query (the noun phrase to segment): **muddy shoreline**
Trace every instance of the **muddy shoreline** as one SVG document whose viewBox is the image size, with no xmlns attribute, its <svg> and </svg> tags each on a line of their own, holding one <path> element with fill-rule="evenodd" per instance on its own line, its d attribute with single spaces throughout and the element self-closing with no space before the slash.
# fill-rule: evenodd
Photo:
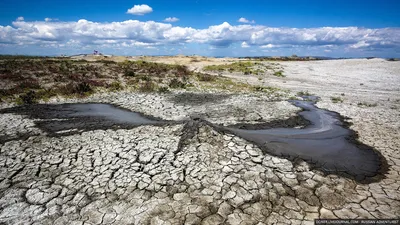
<svg viewBox="0 0 400 225">
<path fill-rule="evenodd" d="M 309 97 L 304 97 L 305 101 L 290 101 L 302 109 L 295 117 L 291 117 L 285 120 L 278 120 L 262 123 L 231 125 L 227 127 L 209 122 L 205 119 L 195 117 L 188 120 L 169 121 L 149 115 L 131 111 L 122 107 L 103 103 L 76 103 L 52 105 L 41 104 L 20 106 L 0 110 L 0 113 L 11 113 L 28 116 L 30 119 L 34 119 L 37 127 L 45 132 L 50 136 L 66 136 L 95 130 L 120 129 L 131 129 L 141 126 L 169 126 L 179 124 L 184 124 L 182 135 L 177 151 L 181 151 L 186 143 L 190 143 L 190 139 L 194 137 L 198 131 L 199 127 L 205 124 L 220 132 L 233 134 L 255 144 L 262 149 L 264 153 L 288 159 L 294 162 L 298 159 L 305 160 L 311 168 L 322 171 L 325 175 L 336 174 L 354 179 L 358 182 L 363 183 L 378 182 L 387 171 L 387 161 L 377 150 L 358 141 L 356 133 L 349 128 L 349 124 L 344 122 L 346 120 L 340 114 L 332 111 L 318 109 L 315 105 L 316 101 L 309 101 Z M 315 135 L 311 132 L 316 123 L 326 124 L 323 118 L 311 116 L 312 111 L 318 111 L 327 115 L 337 122 L 331 122 L 333 126 L 344 129 L 337 134 L 329 134 L 331 127 L 327 131 L 322 130 L 322 137 L 318 137 L 319 130 Z M 342 141 L 345 145 L 341 151 L 332 146 L 342 145 Z M 369 164 L 370 168 L 357 169 Z M 300 137 L 295 137 L 299 131 Z M 345 146 L 350 143 L 355 146 Z M 325 142 L 332 142 L 328 146 Z M 10 141 L 6 136 L 4 140 Z M 338 158 L 332 161 L 326 163 L 334 158 Z M 356 153 L 360 155 L 350 156 Z M 343 161 L 348 163 L 342 165 Z M 361 161 L 360 164 L 354 161 Z M 292 134 L 295 138 L 290 138 Z M 347 162 L 350 158 L 352 162 Z M 279 149 L 278 153 L 275 149 Z"/>
</svg>

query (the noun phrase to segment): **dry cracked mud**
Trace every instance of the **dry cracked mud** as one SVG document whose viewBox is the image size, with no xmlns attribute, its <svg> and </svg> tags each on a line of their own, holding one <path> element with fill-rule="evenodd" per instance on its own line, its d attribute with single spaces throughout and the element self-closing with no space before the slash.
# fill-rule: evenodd
<svg viewBox="0 0 400 225">
<path fill-rule="evenodd" d="M 353 179 L 333 174 L 327 175 L 310 168 L 309 164 L 299 159 L 293 161 L 267 154 L 254 144 L 232 134 L 220 132 L 208 124 L 194 118 L 202 118 L 211 123 L 227 126 L 238 124 L 276 124 L 270 121 L 287 121 L 276 126 L 303 127 L 308 124 L 295 118 L 300 109 L 285 101 L 271 102 L 265 96 L 239 95 L 205 97 L 201 94 L 194 99 L 195 104 L 175 100 L 183 95 L 178 93 L 167 95 L 120 93 L 116 94 L 98 94 L 80 102 L 99 102 L 112 104 L 161 119 L 171 121 L 185 120 L 189 123 L 166 124 L 159 126 L 147 125 L 131 127 L 85 130 L 65 135 L 53 136 L 36 126 L 43 119 L 10 113 L 0 113 L 0 224 L 313 224 L 314 218 L 397 218 L 400 210 L 400 157 L 398 153 L 398 142 L 385 141 L 384 133 L 380 135 L 375 144 L 360 138 L 378 150 L 388 161 L 388 170 L 384 177 L 374 181 L 362 183 Z M 189 133 L 186 126 L 195 127 Z M 77 99 L 62 102 L 77 102 Z"/>
</svg>

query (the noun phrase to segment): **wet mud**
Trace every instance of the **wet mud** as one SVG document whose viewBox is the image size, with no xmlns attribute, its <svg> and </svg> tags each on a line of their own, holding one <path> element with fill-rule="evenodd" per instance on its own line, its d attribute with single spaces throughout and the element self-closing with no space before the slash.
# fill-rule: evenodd
<svg viewBox="0 0 400 225">
<path fill-rule="evenodd" d="M 311 123 L 303 129 L 291 128 L 255 129 L 221 128 L 224 130 L 256 144 L 270 154 L 286 158 L 293 159 L 299 158 L 308 162 L 315 168 L 317 168 L 327 173 L 336 173 L 349 175 L 359 181 L 374 177 L 382 172 L 386 160 L 378 152 L 356 140 L 357 134 L 346 126 L 342 118 L 338 113 L 316 108 L 314 101 L 291 101 L 294 105 L 303 109 L 298 115 Z"/>
<path fill-rule="evenodd" d="M 338 113 L 320 109 L 315 106 L 316 99 L 302 101 L 296 100 L 290 103 L 303 109 L 296 118 L 288 118 L 288 121 L 274 121 L 270 124 L 266 123 L 258 124 L 242 124 L 226 127 L 210 123 L 200 118 L 194 118 L 184 121 L 167 121 L 134 112 L 108 104 L 94 103 L 87 103 L 52 105 L 41 104 L 35 105 L 27 105 L 0 110 L 0 113 L 13 113 L 27 116 L 33 119 L 37 127 L 46 132 L 51 136 L 76 134 L 85 131 L 100 129 L 128 129 L 144 125 L 159 126 L 163 125 L 184 123 L 181 140 L 176 151 L 180 151 L 190 140 L 201 124 L 206 124 L 221 132 L 230 133 L 256 144 L 267 153 L 292 160 L 301 159 L 309 163 L 314 168 L 329 173 L 348 175 L 358 181 L 363 181 L 381 174 L 386 160 L 375 150 L 357 141 L 355 132 L 349 129 L 344 120 Z"/>
</svg>

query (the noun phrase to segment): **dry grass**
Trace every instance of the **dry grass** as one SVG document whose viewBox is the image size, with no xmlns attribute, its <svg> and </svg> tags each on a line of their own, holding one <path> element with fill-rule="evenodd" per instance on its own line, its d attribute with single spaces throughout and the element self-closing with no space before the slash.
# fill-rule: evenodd
<svg viewBox="0 0 400 225">
<path fill-rule="evenodd" d="M 118 91 L 126 89 L 129 90 L 145 92 L 156 92 L 165 93 L 170 91 L 170 89 L 201 89 L 208 88 L 235 92 L 239 91 L 244 92 L 251 92 L 256 90 L 250 85 L 237 82 L 227 78 L 221 78 L 213 75 L 202 73 L 195 73 L 189 70 L 186 66 L 151 62 L 141 60 L 135 61 L 130 61 L 116 62 L 105 60 L 94 61 L 76 60 L 71 60 L 60 58 L 10 57 L 12 58 L 0 57 L 0 78 L 4 84 L 0 88 L 0 101 L 17 101 L 21 103 L 36 103 L 39 99 L 46 100 L 58 95 L 69 97 L 80 97 L 89 95 L 99 90 Z M 239 63 L 235 65 L 239 68 L 246 68 L 247 64 Z"/>
</svg>

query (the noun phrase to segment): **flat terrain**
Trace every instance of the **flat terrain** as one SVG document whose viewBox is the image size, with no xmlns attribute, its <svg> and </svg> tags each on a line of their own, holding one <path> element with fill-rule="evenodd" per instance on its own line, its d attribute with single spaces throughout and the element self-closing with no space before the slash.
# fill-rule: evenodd
<svg viewBox="0 0 400 225">
<path fill-rule="evenodd" d="M 8 64 L 2 60 L 2 102 L 0 108 L 4 110 L 22 103 L 108 103 L 149 116 L 169 121 L 187 121 L 187 123 L 171 123 L 160 126 L 147 125 L 126 128 L 115 126 L 80 129 L 71 128 L 68 132 L 52 133 L 40 126 L 46 121 L 62 122 L 62 119 L 45 118 L 16 112 L 0 114 L 0 224 L 313 224 L 315 218 L 399 218 L 400 207 L 400 62 L 391 62 L 381 59 L 363 59 L 316 61 L 253 61 L 248 65 L 245 60 L 179 56 L 175 57 L 116 57 L 100 58 L 113 63 L 100 62 L 97 57 L 80 57 L 71 62 L 57 61 L 45 61 L 35 69 L 23 68 L 24 62 Z M 348 119 L 350 129 L 357 132 L 359 141 L 373 148 L 383 156 L 382 174 L 364 181 L 359 181 L 339 173 L 328 174 L 300 159 L 291 159 L 270 155 L 255 145 L 237 136 L 214 129 L 209 123 L 227 126 L 242 124 L 263 124 L 268 127 L 303 127 L 307 124 L 296 115 L 301 110 L 287 101 L 306 95 L 320 96 L 318 107 L 337 112 Z M 39 85 L 27 87 L 20 79 L 32 79 Z M 185 65 L 185 68 L 161 66 L 150 62 Z M 235 67 L 223 66 L 234 62 Z M 38 65 L 37 61 L 32 61 L 30 65 Z M 12 71 L 3 65 L 13 66 Z M 56 69 L 66 64 L 66 69 Z M 13 79 L 16 73 L 19 79 Z"/>
</svg>

